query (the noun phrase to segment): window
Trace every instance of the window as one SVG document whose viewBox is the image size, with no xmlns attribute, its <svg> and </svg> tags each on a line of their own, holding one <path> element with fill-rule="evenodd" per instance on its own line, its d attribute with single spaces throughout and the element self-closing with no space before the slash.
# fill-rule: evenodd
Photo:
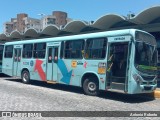
<svg viewBox="0 0 160 120">
<path fill-rule="evenodd" d="M 4 46 L 2 45 L 0 45 L 0 65 L 2 65 L 3 52 L 3 50 Z"/>
<path fill-rule="evenodd" d="M 13 45 L 7 45 L 9 46 L 5 46 L 5 56 L 3 57 L 8 58 L 12 58 L 13 54 Z"/>
<path fill-rule="evenodd" d="M 33 44 L 24 44 L 23 47 L 23 52 L 22 57 L 25 58 L 32 58 L 32 56 Z"/>
<path fill-rule="evenodd" d="M 90 59 L 101 59 L 105 58 L 106 54 L 106 50 L 107 42 L 106 38 L 97 38 L 93 39 L 88 39 L 86 43 L 85 54 L 85 58 Z"/>
<path fill-rule="evenodd" d="M 37 58 L 45 58 L 46 48 L 46 43 L 38 43 L 34 44 L 34 56 L 32 57 Z"/>
<path fill-rule="evenodd" d="M 62 41 L 61 44 L 60 57 L 62 60 L 64 53 L 63 55 L 64 51 L 64 41 Z"/>
<path fill-rule="evenodd" d="M 82 51 L 84 48 L 84 40 L 78 40 L 74 41 L 66 41 L 65 44 L 65 58 L 75 58 L 79 59 L 82 58 Z"/>
</svg>

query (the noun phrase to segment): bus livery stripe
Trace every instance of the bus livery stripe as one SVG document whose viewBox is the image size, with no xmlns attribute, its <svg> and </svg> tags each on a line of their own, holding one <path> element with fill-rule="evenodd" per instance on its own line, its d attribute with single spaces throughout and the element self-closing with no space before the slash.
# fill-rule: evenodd
<svg viewBox="0 0 160 120">
<path fill-rule="evenodd" d="M 40 60 L 36 59 L 36 62 L 34 70 L 34 71 L 38 70 L 37 71 L 41 79 L 44 81 L 46 80 L 46 75 L 41 66 L 43 62 L 43 60 Z"/>
<path fill-rule="evenodd" d="M 62 77 L 61 81 L 67 84 L 71 83 L 70 82 L 71 77 L 72 73 L 72 69 L 69 73 L 66 66 L 63 60 L 59 59 L 58 61 L 58 65 L 57 63 L 59 69 L 60 69 L 61 72 L 63 77 Z"/>
</svg>

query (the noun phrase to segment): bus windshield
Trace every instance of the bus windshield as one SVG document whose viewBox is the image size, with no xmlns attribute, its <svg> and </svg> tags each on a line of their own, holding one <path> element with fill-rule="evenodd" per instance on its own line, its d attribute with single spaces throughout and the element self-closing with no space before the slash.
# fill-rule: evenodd
<svg viewBox="0 0 160 120">
<path fill-rule="evenodd" d="M 135 47 L 136 51 L 135 52 L 135 63 L 136 67 L 139 71 L 152 74 L 156 74 L 157 69 L 156 65 L 157 67 L 157 51 L 155 46 L 147 44 L 148 43 L 142 42 L 136 42 Z"/>
<path fill-rule="evenodd" d="M 5 46 L 1 45 L 0 46 L 0 65 L 2 65 L 2 61 L 3 53 L 3 47 Z"/>
</svg>

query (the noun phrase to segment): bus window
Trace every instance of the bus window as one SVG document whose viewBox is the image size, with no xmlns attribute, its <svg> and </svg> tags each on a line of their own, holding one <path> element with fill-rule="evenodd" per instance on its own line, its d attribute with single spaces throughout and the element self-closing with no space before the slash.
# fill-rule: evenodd
<svg viewBox="0 0 160 120">
<path fill-rule="evenodd" d="M 3 52 L 4 45 L 0 45 L 0 65 L 2 65 Z"/>
<path fill-rule="evenodd" d="M 107 42 L 106 38 L 97 38 L 95 39 L 88 39 L 86 43 L 85 54 L 85 58 L 90 59 L 104 59 L 106 55 L 106 50 Z"/>
<path fill-rule="evenodd" d="M 34 46 L 34 52 L 33 57 L 36 58 L 45 58 L 46 48 L 46 43 L 35 43 Z"/>
<path fill-rule="evenodd" d="M 5 46 L 5 53 L 4 57 L 7 58 L 12 58 L 13 54 L 13 45 L 7 45 L 9 46 Z"/>
<path fill-rule="evenodd" d="M 49 48 L 48 57 L 49 55 L 48 59 L 48 63 L 52 63 L 52 48 Z"/>
<path fill-rule="evenodd" d="M 58 47 L 54 49 L 54 62 L 57 63 L 58 61 Z"/>
<path fill-rule="evenodd" d="M 66 41 L 65 46 L 65 57 L 66 59 L 71 58 L 81 59 L 82 57 L 82 51 L 84 48 L 84 40 L 77 40 L 75 41 Z"/>
<path fill-rule="evenodd" d="M 32 58 L 32 56 L 33 44 L 24 44 L 23 47 L 23 52 L 22 57 L 25 58 Z"/>
</svg>

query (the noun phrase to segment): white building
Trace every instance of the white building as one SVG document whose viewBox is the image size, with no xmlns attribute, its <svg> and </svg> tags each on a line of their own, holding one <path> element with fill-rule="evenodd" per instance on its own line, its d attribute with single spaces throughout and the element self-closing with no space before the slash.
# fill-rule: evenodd
<svg viewBox="0 0 160 120">
<path fill-rule="evenodd" d="M 41 28 L 43 29 L 49 25 L 55 25 L 56 19 L 56 17 L 52 15 L 49 15 L 42 17 L 41 22 Z"/>
<path fill-rule="evenodd" d="M 32 28 L 36 30 L 38 31 L 36 32 L 40 32 L 41 28 L 41 21 L 38 19 L 26 17 L 24 18 L 23 18 L 25 25 L 25 31 L 28 29 Z"/>
</svg>

